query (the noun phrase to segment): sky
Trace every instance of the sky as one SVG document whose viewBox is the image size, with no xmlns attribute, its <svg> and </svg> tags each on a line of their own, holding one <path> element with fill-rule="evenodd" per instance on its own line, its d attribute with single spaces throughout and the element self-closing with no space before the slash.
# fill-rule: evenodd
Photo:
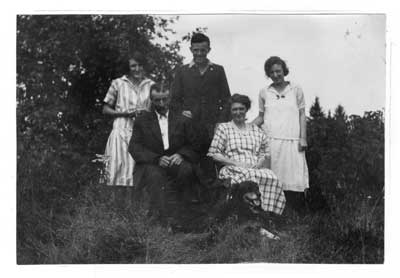
<svg viewBox="0 0 400 278">
<path fill-rule="evenodd" d="M 321 105 L 325 112 L 332 111 L 340 104 L 344 107 L 347 114 L 356 114 L 361 115 L 366 111 L 382 109 L 385 105 L 385 51 L 385 16 L 381 14 L 367 15 L 333 15 L 255 14 L 239 14 L 221 15 L 181 15 L 176 23 L 170 26 L 177 32 L 174 38 L 180 40 L 183 36 L 199 27 L 207 27 L 206 33 L 211 39 L 211 50 L 209 57 L 211 61 L 224 66 L 230 88 L 232 93 L 240 93 L 248 95 L 252 101 L 252 107 L 248 114 L 250 120 L 258 114 L 258 92 L 271 82 L 265 75 L 263 67 L 265 60 L 271 56 L 279 56 L 287 62 L 290 72 L 286 79 L 302 86 L 305 95 L 307 115 L 315 97 L 319 97 Z M 180 54 L 185 57 L 184 63 L 190 62 L 192 57 L 189 48 L 189 43 L 184 42 Z"/>
</svg>

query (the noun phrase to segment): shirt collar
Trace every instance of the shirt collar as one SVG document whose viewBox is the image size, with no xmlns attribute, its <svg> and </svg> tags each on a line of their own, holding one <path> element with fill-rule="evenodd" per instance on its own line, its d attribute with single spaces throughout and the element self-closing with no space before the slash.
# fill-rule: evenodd
<svg viewBox="0 0 400 278">
<path fill-rule="evenodd" d="M 267 88 L 272 91 L 276 93 L 277 94 L 279 94 L 276 90 L 272 85 L 274 83 L 271 83 Z M 287 89 L 291 88 L 292 85 L 290 81 L 286 81 L 288 82 L 288 84 L 285 88 L 284 91 L 281 92 L 282 95 Z"/>
<path fill-rule="evenodd" d="M 162 115 L 155 110 L 154 110 L 157 116 L 158 120 L 161 120 L 164 115 Z M 169 111 L 170 110 L 168 110 L 165 115 L 165 116 L 168 120 Z"/>
<path fill-rule="evenodd" d="M 139 87 L 143 85 L 143 84 L 152 81 L 150 80 L 151 79 L 145 78 L 140 82 Z M 132 83 L 127 76 L 128 75 L 124 75 L 120 78 L 123 80 L 127 82 Z"/>
<path fill-rule="evenodd" d="M 189 65 L 189 68 L 191 68 L 196 65 L 193 59 L 188 65 Z M 207 61 L 207 67 L 210 66 L 214 65 L 213 62 L 211 62 L 208 58 Z"/>
</svg>

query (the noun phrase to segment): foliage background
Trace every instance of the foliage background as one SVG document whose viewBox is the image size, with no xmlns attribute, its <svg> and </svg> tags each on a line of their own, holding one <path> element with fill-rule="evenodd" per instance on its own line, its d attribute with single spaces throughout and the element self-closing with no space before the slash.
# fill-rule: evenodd
<svg viewBox="0 0 400 278">
<path fill-rule="evenodd" d="M 102 263 L 167 262 L 190 263 L 260 261 L 274 262 L 383 263 L 384 213 L 384 111 L 370 111 L 361 116 L 346 115 L 344 107 L 338 106 L 333 113 L 324 111 L 317 97 L 311 109 L 308 124 L 309 148 L 307 152 L 311 188 L 320 188 L 332 210 L 328 212 L 317 211 L 300 218 L 290 210 L 286 211 L 288 238 L 279 242 L 265 242 L 256 235 L 250 235 L 234 222 L 221 223 L 217 230 L 204 235 L 171 235 L 155 223 L 148 223 L 140 203 L 128 209 L 117 208 L 110 200 L 110 192 L 98 184 L 101 166 L 92 162 L 96 155 L 103 152 L 112 123 L 101 114 L 102 100 L 112 79 L 121 75 L 125 69 L 124 57 L 133 49 L 141 50 L 149 59 L 148 73 L 155 81 L 162 78 L 171 79 L 172 69 L 183 61 L 179 54 L 179 42 L 167 40 L 172 31 L 168 25 L 178 18 L 168 20 L 149 15 L 22 15 L 17 17 L 17 235 L 17 261 L 21 264 L 54 263 Z M 165 46 L 155 41 L 166 41 Z"/>
</svg>

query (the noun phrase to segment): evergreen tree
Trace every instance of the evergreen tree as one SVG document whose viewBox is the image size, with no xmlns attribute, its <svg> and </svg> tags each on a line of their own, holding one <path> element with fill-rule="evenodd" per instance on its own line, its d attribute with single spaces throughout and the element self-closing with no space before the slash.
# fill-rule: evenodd
<svg viewBox="0 0 400 278">
<path fill-rule="evenodd" d="M 316 97 L 311 107 L 309 113 L 310 111 L 310 117 L 314 120 L 324 119 L 325 117 L 325 115 L 323 111 L 321 106 L 320 105 L 319 99 L 320 98 Z"/>
<path fill-rule="evenodd" d="M 326 133 L 327 129 L 326 122 L 326 118 L 321 106 L 320 105 L 318 96 L 315 100 L 310 108 L 310 117 L 307 123 L 307 133 L 308 149 L 306 155 L 309 171 L 310 180 L 310 186 L 318 186 L 323 181 L 324 175 L 322 171 L 321 164 L 323 157 L 323 151 L 326 139 Z"/>
</svg>

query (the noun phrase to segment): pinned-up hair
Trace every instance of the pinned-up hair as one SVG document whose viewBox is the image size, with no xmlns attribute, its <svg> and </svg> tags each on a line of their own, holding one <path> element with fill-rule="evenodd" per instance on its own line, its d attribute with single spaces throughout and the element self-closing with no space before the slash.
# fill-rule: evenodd
<svg viewBox="0 0 400 278">
<path fill-rule="evenodd" d="M 141 66 L 142 66 L 146 73 L 148 70 L 148 62 L 145 56 L 142 52 L 137 51 L 133 51 L 131 52 L 130 52 L 123 57 L 125 57 L 123 65 L 123 70 L 125 73 L 129 73 L 129 61 L 133 59 L 134 60 Z"/>
<path fill-rule="evenodd" d="M 239 94 L 236 94 L 232 95 L 228 102 L 230 107 L 231 107 L 233 103 L 239 103 L 243 104 L 246 108 L 248 110 L 250 109 L 251 105 L 251 101 L 249 97 L 245 95 Z"/>
<path fill-rule="evenodd" d="M 284 76 L 286 76 L 289 74 L 289 70 L 286 64 L 286 62 L 279 57 L 277 56 L 270 56 L 266 61 L 264 65 L 264 69 L 265 73 L 269 78 L 270 76 L 270 71 L 273 65 L 278 64 L 276 65 L 281 65 L 283 70 Z"/>
</svg>

